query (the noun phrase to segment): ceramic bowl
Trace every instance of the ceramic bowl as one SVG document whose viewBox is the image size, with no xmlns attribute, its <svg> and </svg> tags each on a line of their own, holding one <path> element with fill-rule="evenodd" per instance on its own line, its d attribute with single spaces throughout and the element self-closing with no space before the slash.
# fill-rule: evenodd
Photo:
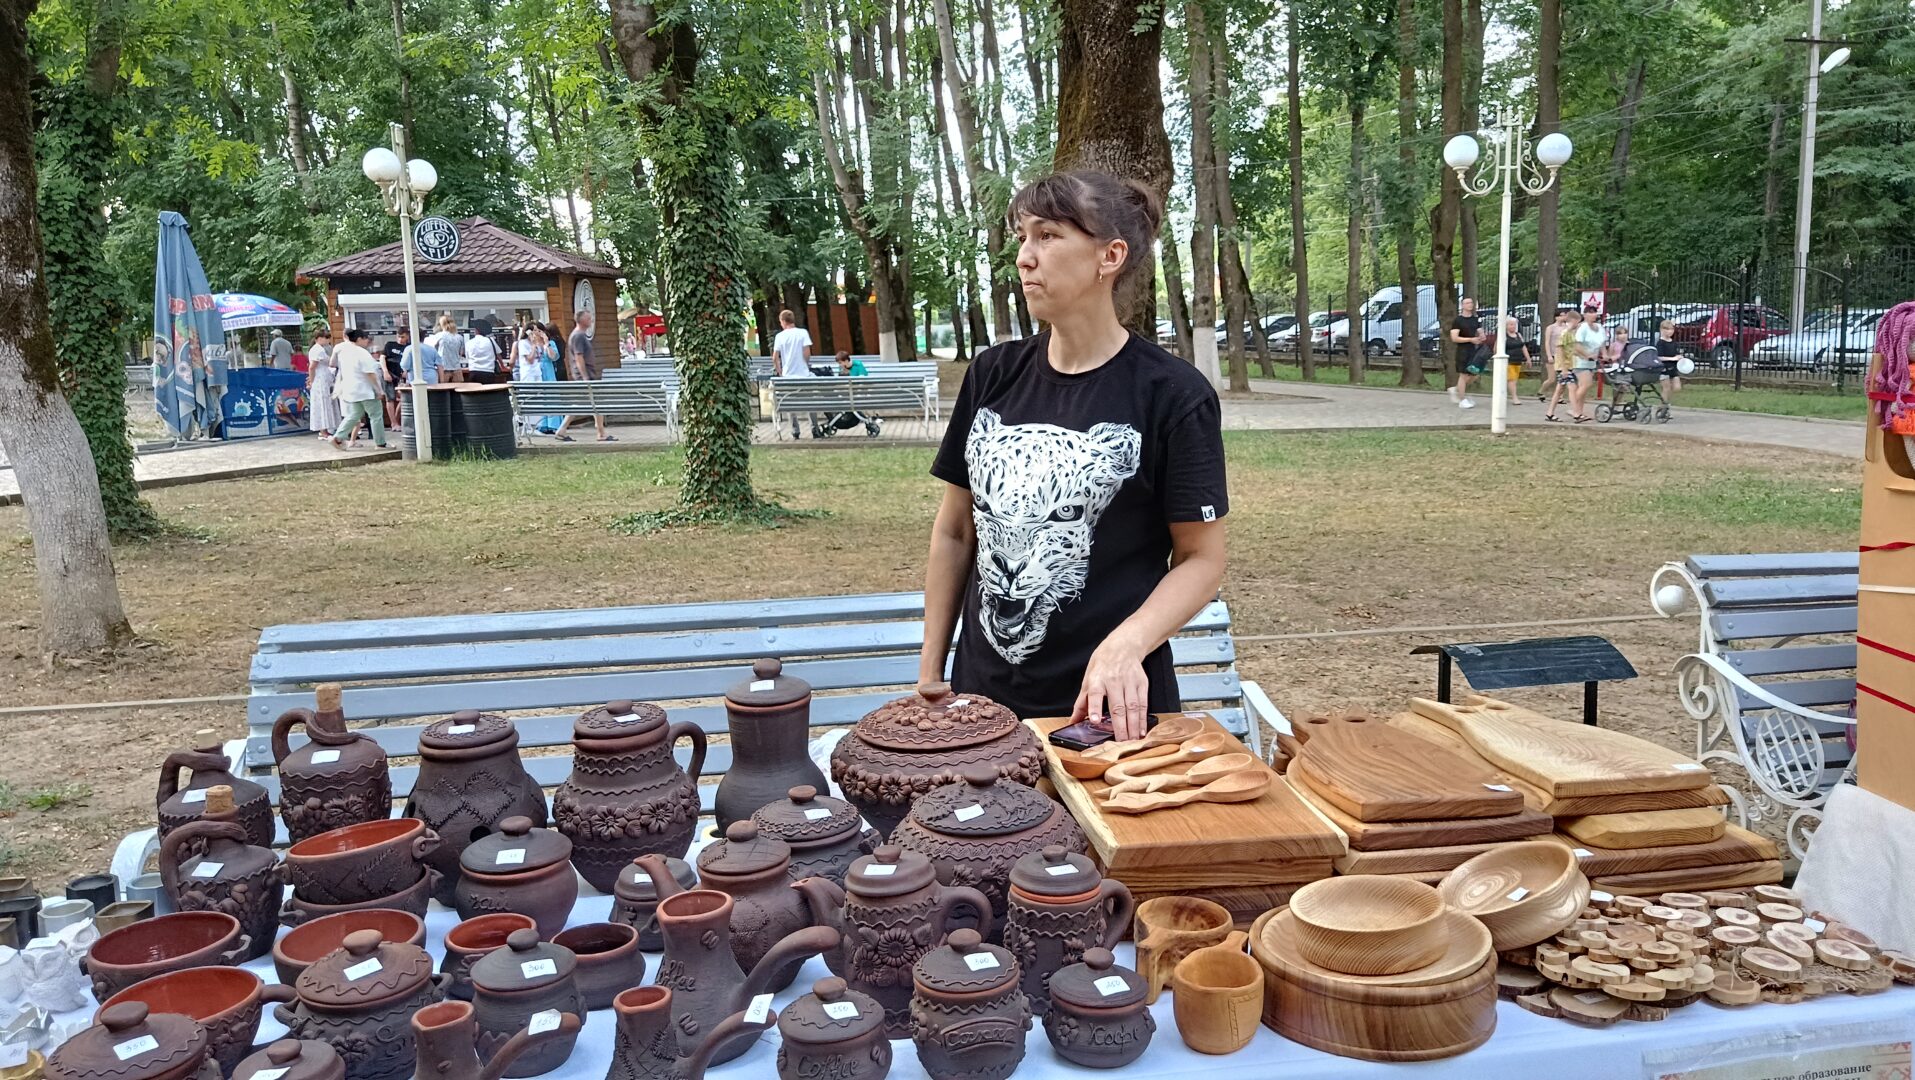
<svg viewBox="0 0 1915 1080">
<path fill-rule="evenodd" d="M 616 994 L 643 983 L 647 960 L 638 948 L 638 931 L 631 926 L 621 923 L 590 923 L 565 930 L 553 937 L 551 942 L 571 950 L 577 956 L 576 979 L 588 1010 L 609 1009 Z"/>
<path fill-rule="evenodd" d="M 99 1016 L 114 1006 L 126 1002 L 145 1003 L 150 1014 L 173 1013 L 189 1016 L 206 1028 L 212 1056 L 228 1076 L 250 1051 L 259 1026 L 263 1004 L 261 979 L 243 968 L 216 966 L 186 969 L 147 979 L 108 997 L 95 1016 L 95 1023 L 102 1023 Z"/>
<path fill-rule="evenodd" d="M 1439 898 L 1451 909 L 1477 918 L 1491 931 L 1494 950 L 1505 951 L 1532 945 L 1555 935 L 1573 922 L 1588 900 L 1590 885 L 1569 846 L 1549 841 L 1510 843 L 1469 859 L 1444 877 L 1437 887 Z"/>
<path fill-rule="evenodd" d="M 1445 911 L 1442 899 L 1433 888 L 1410 879 L 1368 875 L 1323 879 L 1304 886 L 1291 898 L 1290 909 L 1295 914 L 1297 947 L 1306 959 L 1325 968 L 1354 975 L 1389 975 L 1424 967 L 1440 957 L 1447 944 L 1441 918 Z"/>
<path fill-rule="evenodd" d="M 177 913 L 141 921 L 100 937 L 89 949 L 85 967 L 93 981 L 96 998 L 100 1000 L 144 980 L 173 971 L 204 966 L 236 964 L 251 943 L 234 917 L 220 912 L 200 911 Z"/>
<path fill-rule="evenodd" d="M 279 983 L 291 986 L 308 965 L 343 946 L 345 937 L 355 931 L 369 929 L 378 930 L 385 941 L 424 946 L 425 932 L 423 920 L 414 914 L 402 910 L 376 908 L 337 913 L 314 919 L 281 935 L 273 946 L 272 956 Z"/>
<path fill-rule="evenodd" d="M 427 868 L 425 875 L 409 887 L 395 894 L 361 902 L 335 905 L 315 903 L 304 900 L 296 893 L 289 897 L 281 911 L 280 920 L 283 925 L 296 927 L 326 916 L 349 911 L 362 911 L 374 909 L 389 909 L 407 912 L 423 918 L 439 879 L 437 870 Z"/>
<path fill-rule="evenodd" d="M 366 902 L 404 892 L 416 884 L 424 874 L 424 859 L 439 847 L 439 837 L 417 818 L 394 818 L 357 823 L 312 836 L 288 848 L 283 861 L 296 898 L 317 905 L 342 906 Z"/>
</svg>

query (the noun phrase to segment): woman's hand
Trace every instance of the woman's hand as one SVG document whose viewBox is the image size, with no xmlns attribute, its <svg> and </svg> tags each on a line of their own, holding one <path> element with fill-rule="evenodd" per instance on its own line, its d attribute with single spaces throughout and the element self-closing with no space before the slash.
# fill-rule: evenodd
<svg viewBox="0 0 1915 1080">
<path fill-rule="evenodd" d="M 1148 680 L 1142 667 L 1145 652 L 1115 634 L 1102 642 L 1090 658 L 1072 714 L 1072 722 L 1107 718 L 1117 741 L 1126 741 L 1144 737 L 1148 721 Z"/>
</svg>

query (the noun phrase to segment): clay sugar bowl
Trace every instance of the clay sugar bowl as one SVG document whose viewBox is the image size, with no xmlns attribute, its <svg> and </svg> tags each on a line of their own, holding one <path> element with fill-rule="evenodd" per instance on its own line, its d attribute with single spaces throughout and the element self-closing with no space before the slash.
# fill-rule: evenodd
<svg viewBox="0 0 1915 1080">
<path fill-rule="evenodd" d="M 1532 945 L 1556 935 L 1573 923 L 1589 899 L 1590 883 L 1579 868 L 1572 848 L 1549 840 L 1506 844 L 1471 858 L 1445 876 L 1436 888 L 1440 898 L 1450 909 L 1478 918 L 1491 932 L 1494 950 L 1505 951 Z"/>
<path fill-rule="evenodd" d="M 293 986 L 302 970 L 343 946 L 345 937 L 356 931 L 370 929 L 379 931 L 384 940 L 423 946 L 425 941 L 424 922 L 419 916 L 400 910 L 373 908 L 328 915 L 308 922 L 281 935 L 273 944 L 272 955 L 278 982 Z"/>
<path fill-rule="evenodd" d="M 536 925 L 530 917 L 512 912 L 498 912 L 463 920 L 444 935 L 444 952 L 439 970 L 445 978 L 443 985 L 447 998 L 470 1002 L 473 995 L 470 973 L 472 966 L 481 958 L 506 946 L 508 937 L 520 929 L 536 930 Z"/>
<path fill-rule="evenodd" d="M 800 997 L 778 1015 L 777 1025 L 781 1038 L 776 1063 L 780 1080 L 810 1080 L 827 1077 L 836 1080 L 882 1080 L 892 1064 L 892 1049 L 885 1031 L 884 1010 L 875 1000 L 847 986 L 844 980 L 834 976 L 817 980 L 809 994 Z"/>
<path fill-rule="evenodd" d="M 1309 961 L 1329 970 L 1357 975 L 1394 975 L 1426 966 L 1442 955 L 1446 945 L 1444 904 L 1434 888 L 1412 880 L 1366 875 L 1323 879 L 1303 886 L 1291 898 L 1290 909 L 1295 917 L 1295 941 L 1299 952 Z"/>
<path fill-rule="evenodd" d="M 959 779 L 966 766 L 987 765 L 1000 777 L 1031 786 L 1043 775 L 1045 759 L 1036 735 L 1007 708 L 981 695 L 955 695 L 945 683 L 921 685 L 916 694 L 888 702 L 861 719 L 835 749 L 831 761 L 832 776 L 849 800 L 881 835 L 888 838 L 920 796 Z"/>
<path fill-rule="evenodd" d="M 825 877 L 842 886 L 853 861 L 874 851 L 880 841 L 876 831 L 864 825 L 857 809 L 844 801 L 820 795 L 817 787 L 801 785 L 790 788 L 784 796 L 759 808 L 750 815 L 760 835 L 782 841 L 790 847 L 789 877 L 793 882 L 809 877 Z"/>
<path fill-rule="evenodd" d="M 44 1064 L 47 1080 L 221 1080 L 220 1066 L 210 1057 L 210 1040 L 198 1021 L 179 1014 L 154 1014 L 141 1002 L 126 1002 L 101 1011 L 98 1023 L 74 1036 L 54 1051 Z"/>
<path fill-rule="evenodd" d="M 344 1063 L 330 1045 L 320 1041 L 281 1039 L 243 1060 L 230 1074 L 232 1080 L 344 1080 Z"/>
<path fill-rule="evenodd" d="M 463 920 L 481 914 L 505 911 L 527 915 L 535 921 L 542 940 L 562 930 L 578 897 L 578 877 L 570 860 L 573 842 L 557 829 L 535 828 L 532 818 L 517 815 L 500 821 L 500 830 L 471 843 L 460 855 L 460 879 L 454 891 L 454 906 Z"/>
<path fill-rule="evenodd" d="M 1115 964 L 1111 951 L 1094 945 L 1085 951 L 1081 962 L 1059 969 L 1050 981 L 1044 1027 L 1053 1048 L 1064 1059 L 1090 1068 L 1113 1069 L 1129 1065 L 1143 1054 L 1157 1029 L 1146 1003 L 1148 988 L 1135 972 Z"/>
<path fill-rule="evenodd" d="M 142 981 L 106 999 L 96 1014 L 95 1023 L 100 1023 L 108 1010 L 126 1003 L 139 1002 L 153 1014 L 170 1013 L 190 1017 L 204 1028 L 210 1044 L 210 1053 L 223 1073 L 230 1074 L 249 1053 L 258 1030 L 263 1004 L 263 982 L 251 972 L 239 967 L 209 966 L 172 972 Z M 284 991 L 284 999 L 290 998 L 290 988 L 275 987 Z"/>
<path fill-rule="evenodd" d="M 95 998 L 104 1001 L 115 993 L 144 980 L 173 971 L 205 966 L 235 964 L 247 951 L 251 942 L 236 919 L 222 912 L 198 911 L 177 913 L 144 920 L 102 936 L 90 946 L 84 967 L 92 979 Z"/>
<path fill-rule="evenodd" d="M 913 971 L 914 995 L 910 1006 L 911 1034 L 922 1068 L 934 1080 L 1002 1080 L 1012 1074 L 1023 1059 L 1033 1014 L 1021 985 L 1016 961 L 1008 951 L 984 943 L 974 930 L 952 932 L 946 944 L 920 957 Z"/>
</svg>

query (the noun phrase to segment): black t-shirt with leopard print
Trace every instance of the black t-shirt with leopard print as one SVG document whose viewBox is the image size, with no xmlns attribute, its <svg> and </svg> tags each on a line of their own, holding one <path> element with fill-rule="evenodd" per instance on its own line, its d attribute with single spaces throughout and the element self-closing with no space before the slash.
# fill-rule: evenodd
<svg viewBox="0 0 1915 1080">
<path fill-rule="evenodd" d="M 931 473 L 972 493 L 978 545 L 967 583 L 951 680 L 954 690 L 990 696 L 1023 717 L 1067 715 L 1073 707 L 1090 655 L 1109 633 L 1136 611 L 1168 572 L 1171 523 L 1220 520 L 1228 509 L 1218 398 L 1196 368 L 1135 335 L 1110 361 L 1089 372 L 1065 375 L 1049 365 L 1046 333 L 993 347 L 978 355 L 968 370 Z M 1168 643 L 1144 661 L 1153 713 L 1181 709 Z"/>
</svg>

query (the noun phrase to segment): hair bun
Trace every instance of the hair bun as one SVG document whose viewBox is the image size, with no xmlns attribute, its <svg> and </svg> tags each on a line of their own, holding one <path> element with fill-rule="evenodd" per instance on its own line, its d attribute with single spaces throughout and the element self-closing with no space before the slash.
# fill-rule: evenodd
<svg viewBox="0 0 1915 1080">
<path fill-rule="evenodd" d="M 1163 201 L 1156 191 L 1138 179 L 1127 177 L 1122 181 L 1130 197 L 1145 217 L 1150 235 L 1155 238 L 1160 231 L 1163 219 Z"/>
</svg>

